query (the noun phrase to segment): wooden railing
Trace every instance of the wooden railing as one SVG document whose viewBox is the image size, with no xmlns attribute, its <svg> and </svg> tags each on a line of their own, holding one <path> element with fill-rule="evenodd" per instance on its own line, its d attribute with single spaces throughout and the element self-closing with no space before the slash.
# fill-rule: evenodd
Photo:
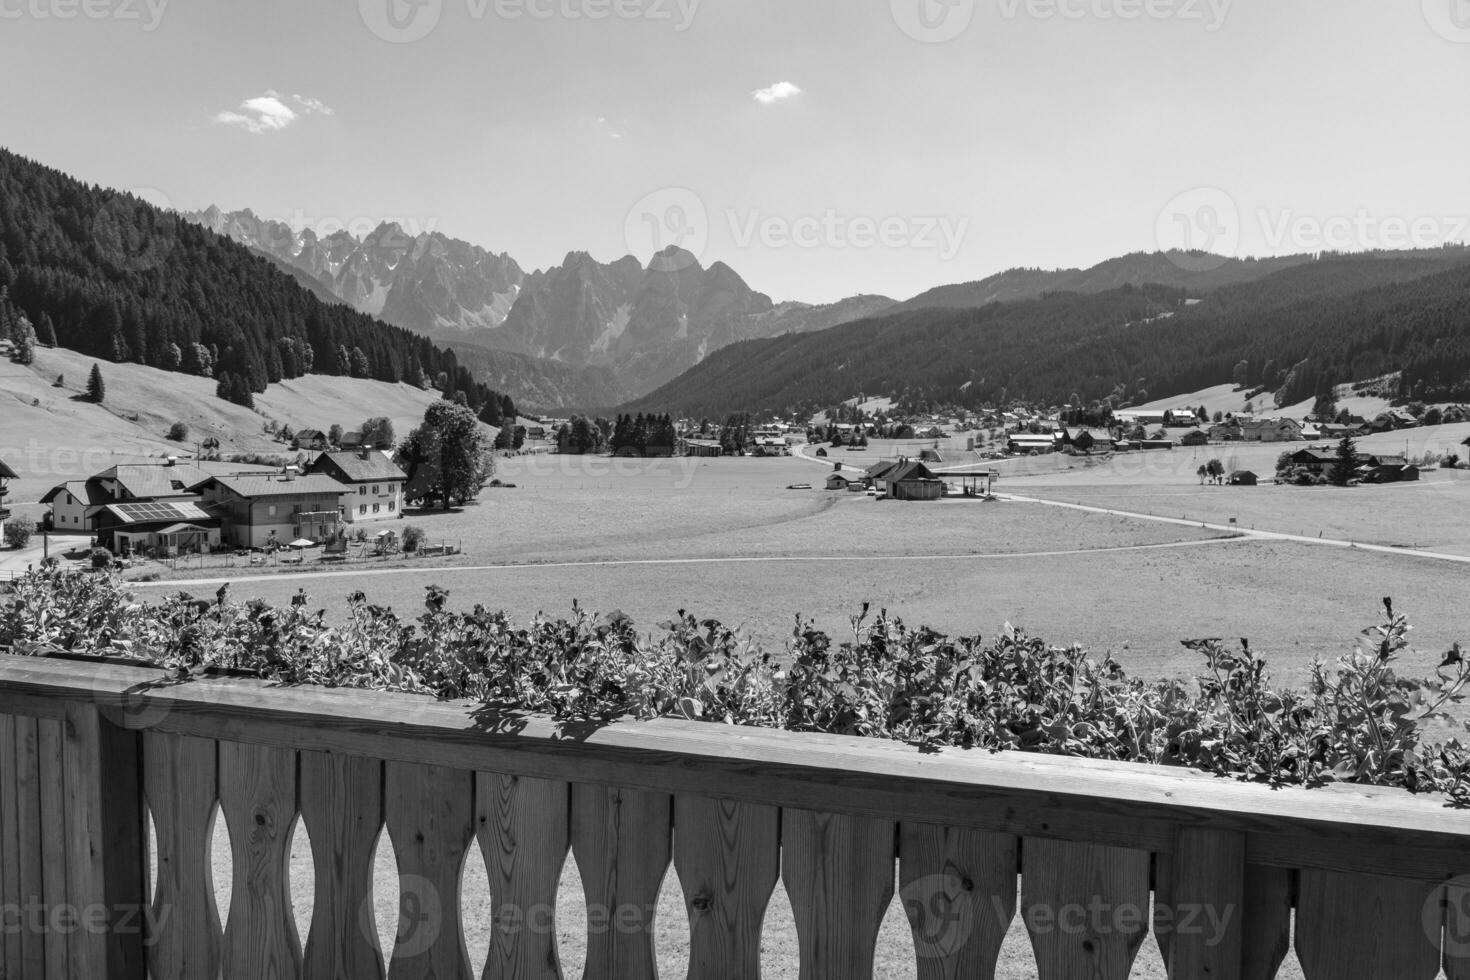
<svg viewBox="0 0 1470 980">
<path fill-rule="evenodd" d="M 1004 935 L 1020 915 L 1042 980 L 1126 977 L 1151 930 L 1172 978 L 1273 978 L 1292 944 L 1307 980 L 1470 978 L 1470 924 L 1462 875 L 1470 872 L 1470 817 L 1432 799 L 1373 789 L 1273 790 L 1184 771 L 1023 755 L 923 754 L 892 743 L 667 721 L 566 732 L 541 719 L 489 715 L 470 706 L 344 690 L 284 689 L 241 679 L 168 684 L 157 671 L 124 666 L 0 656 L 0 978 L 357 980 L 471 978 L 458 903 L 466 853 L 483 856 L 498 917 L 554 908 L 567 853 L 575 855 L 589 908 L 611 910 L 617 928 L 588 929 L 586 979 L 639 980 L 657 976 L 653 910 L 670 864 L 681 883 L 689 919 L 689 978 L 758 978 L 766 905 L 779 885 L 790 899 L 804 980 L 859 980 L 873 975 L 878 928 L 898 888 L 912 928 L 919 978 L 993 978 Z M 384 949 L 358 919 L 373 897 L 373 850 L 384 826 L 394 845 L 400 882 L 435 895 L 440 926 L 429 940 Z M 485 978 L 559 978 L 556 929 L 512 928 L 496 920 Z M 287 878 L 289 838 L 298 816 L 310 835 L 316 891 L 308 936 L 297 937 Z M 227 821 L 234 868 L 228 918 L 220 923 L 208 863 L 215 808 Z M 149 894 L 149 813 L 157 839 L 157 887 Z"/>
</svg>

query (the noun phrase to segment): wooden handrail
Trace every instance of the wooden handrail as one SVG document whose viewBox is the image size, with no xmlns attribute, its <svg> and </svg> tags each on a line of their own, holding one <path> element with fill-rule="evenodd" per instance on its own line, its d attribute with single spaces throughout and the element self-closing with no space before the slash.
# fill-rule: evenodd
<svg viewBox="0 0 1470 980">
<path fill-rule="evenodd" d="M 1200 869 L 1218 866 L 1232 903 L 1252 893 L 1239 881 L 1248 868 L 1286 901 L 1294 875 L 1324 904 L 1339 897 L 1321 881 L 1391 881 L 1396 894 L 1419 898 L 1459 875 L 1470 875 L 1470 816 L 1437 798 L 1369 787 L 1270 788 L 1179 769 L 1025 754 L 948 750 L 929 754 L 894 742 L 670 720 L 592 726 L 558 725 L 543 717 L 491 712 L 473 704 L 344 689 L 288 688 L 248 679 L 207 678 L 172 684 L 155 668 L 0 656 L 0 715 L 66 722 L 81 710 L 94 710 L 116 731 L 248 747 L 250 752 L 302 753 L 388 766 L 389 783 L 417 773 L 425 786 L 460 793 L 450 773 L 482 773 L 532 781 L 537 786 L 603 787 L 617 806 L 667 807 L 670 799 L 728 801 L 750 812 L 782 812 L 783 837 L 803 826 L 799 814 L 823 815 L 798 839 L 818 849 L 843 841 L 931 827 L 989 842 L 1030 841 L 1017 860 L 1023 883 L 1043 880 L 1032 861 L 1070 862 L 1099 848 L 1143 856 L 1143 885 L 1177 897 L 1199 887 Z M 590 812 L 598 795 L 575 795 L 573 813 Z M 412 813 L 389 813 L 388 828 L 411 823 Z M 799 864 L 787 866 L 788 890 L 792 873 L 818 873 Z M 250 807 L 254 798 L 240 798 L 231 806 Z"/>
</svg>

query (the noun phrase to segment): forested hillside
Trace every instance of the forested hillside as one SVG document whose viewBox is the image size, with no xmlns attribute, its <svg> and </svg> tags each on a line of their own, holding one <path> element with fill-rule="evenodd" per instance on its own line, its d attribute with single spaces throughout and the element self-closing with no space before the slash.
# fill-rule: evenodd
<svg viewBox="0 0 1470 980">
<path fill-rule="evenodd" d="M 269 260 L 207 230 L 127 194 L 85 184 L 5 150 L 0 150 L 0 291 L 7 292 L 6 319 L 27 318 L 42 343 L 55 343 L 104 360 L 136 363 L 218 379 L 220 396 L 244 404 L 272 383 L 310 373 L 359 377 L 426 387 L 446 378 L 448 391 L 463 390 L 472 407 L 500 416 L 505 400 L 470 377 L 451 351 L 440 351 L 427 340 L 336 304 L 324 303 Z"/>
<path fill-rule="evenodd" d="M 841 326 L 821 333 L 748 342 L 717 352 L 701 365 L 626 409 L 716 417 L 737 410 L 784 411 L 827 406 L 860 393 L 975 406 L 1009 397 L 1060 403 L 1077 393 L 1085 401 L 1139 402 L 1240 379 L 1251 385 L 1283 390 L 1284 402 L 1302 401 L 1338 384 L 1402 370 L 1403 397 L 1441 400 L 1470 398 L 1470 250 L 1454 249 L 1430 254 L 1333 256 L 1212 292 L 1201 301 L 1187 300 L 1184 288 L 1153 285 L 1121 288 L 1094 295 L 1067 293 L 967 310 L 917 310 Z"/>
</svg>

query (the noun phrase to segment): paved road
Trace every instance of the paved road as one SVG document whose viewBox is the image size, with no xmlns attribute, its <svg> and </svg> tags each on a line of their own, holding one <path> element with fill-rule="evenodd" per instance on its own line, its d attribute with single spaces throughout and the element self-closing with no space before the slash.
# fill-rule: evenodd
<svg viewBox="0 0 1470 980">
<path fill-rule="evenodd" d="M 1470 556 L 1452 554 L 1356 542 L 1350 540 L 1313 537 L 1266 530 L 1238 528 L 1230 525 L 1171 518 L 1141 513 L 1052 500 L 1038 497 L 1012 494 L 995 494 L 1000 500 L 1032 504 L 1193 528 L 1205 529 L 1237 534 L 1240 538 L 1297 543 L 1342 549 L 1374 552 L 1460 564 L 1470 564 Z M 794 450 L 797 457 L 812 462 L 826 464 L 829 460 L 811 456 L 804 452 L 809 447 L 799 446 Z M 935 471 L 943 475 L 944 468 Z"/>
</svg>

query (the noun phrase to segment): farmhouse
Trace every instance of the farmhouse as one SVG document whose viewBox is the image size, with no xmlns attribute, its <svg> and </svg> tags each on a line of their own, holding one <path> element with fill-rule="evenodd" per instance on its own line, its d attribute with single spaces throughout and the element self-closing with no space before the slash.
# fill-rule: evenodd
<svg viewBox="0 0 1470 980">
<path fill-rule="evenodd" d="M 1255 418 L 1241 420 L 1240 425 L 1241 434 L 1240 438 L 1244 441 L 1261 442 L 1282 442 L 1299 441 L 1303 440 L 1301 424 L 1295 420 L 1283 418 Z"/>
<path fill-rule="evenodd" d="M 1381 484 L 1407 482 L 1419 482 L 1421 475 L 1420 470 L 1402 457 L 1381 457 L 1372 459 L 1357 470 L 1358 479 L 1363 483 Z"/>
<path fill-rule="evenodd" d="M 1067 428 L 1062 431 L 1062 446 L 1077 453 L 1085 454 L 1106 453 L 1113 451 L 1114 443 L 1112 434 L 1102 429 Z"/>
<path fill-rule="evenodd" d="M 1012 454 L 1031 454 L 1052 453 L 1057 447 L 1057 436 L 1053 434 L 1033 434 L 1021 432 L 1010 434 L 1007 438 L 1007 451 Z"/>
<path fill-rule="evenodd" d="M 886 480 L 889 475 L 901 465 L 901 461 L 895 460 L 886 460 L 873 465 L 866 470 L 862 479 L 868 487 L 883 492 L 887 490 Z"/>
<path fill-rule="evenodd" d="M 329 440 L 326 434 L 314 429 L 303 429 L 296 432 L 293 442 L 294 448 L 301 451 L 326 451 L 329 447 Z"/>
<path fill-rule="evenodd" d="M 347 523 L 361 523 L 401 518 L 404 486 L 407 478 L 401 469 L 382 452 L 364 449 L 357 452 L 324 452 L 307 467 L 307 473 L 328 476 L 342 485 L 341 509 Z"/>
<path fill-rule="evenodd" d="M 685 440 L 685 455 L 691 457 L 698 457 L 717 458 L 723 456 L 723 447 L 719 442 L 702 440 Z"/>
<path fill-rule="evenodd" d="M 206 512 L 196 500 L 176 499 L 167 501 L 116 503 L 107 505 L 98 516 L 98 544 L 116 554 L 123 555 L 145 552 L 167 557 L 208 552 L 218 546 L 221 539 L 220 520 Z"/>
<path fill-rule="evenodd" d="M 1246 470 L 1232 472 L 1229 478 L 1229 484 L 1232 486 L 1257 486 L 1259 482 L 1259 478 L 1254 472 Z"/>
<path fill-rule="evenodd" d="M 1180 445 L 1186 447 L 1196 447 L 1208 445 L 1209 441 L 1209 436 L 1203 429 L 1195 428 L 1184 434 L 1180 440 Z"/>
<path fill-rule="evenodd" d="M 920 461 L 900 461 L 898 466 L 885 476 L 889 497 L 896 500 L 919 501 L 940 500 L 944 494 L 944 483 Z"/>
<path fill-rule="evenodd" d="M 849 492 L 861 492 L 865 489 L 864 484 L 864 478 L 859 476 L 850 476 L 843 473 L 841 464 L 835 464 L 834 472 L 829 475 L 826 482 L 826 490 Z"/>
<path fill-rule="evenodd" d="M 1232 419 L 1227 421 L 1213 424 L 1207 431 L 1208 440 L 1214 442 L 1240 441 L 1241 437 L 1241 428 L 1237 422 Z"/>
<path fill-rule="evenodd" d="M 97 532 L 101 530 L 106 506 L 116 503 L 174 501 L 197 501 L 198 497 L 188 489 L 211 475 L 200 467 L 159 460 L 148 464 L 125 464 L 112 467 L 82 481 L 68 481 L 47 492 L 39 502 L 51 505 L 50 524 L 52 529 L 61 532 Z"/>
<path fill-rule="evenodd" d="M 193 489 L 201 493 L 206 509 L 222 521 L 224 539 L 238 547 L 255 549 L 283 545 L 298 539 L 322 541 L 335 535 L 342 523 L 339 507 L 344 486 L 331 476 L 318 474 L 296 477 L 288 472 L 284 474 L 211 477 Z"/>
</svg>

